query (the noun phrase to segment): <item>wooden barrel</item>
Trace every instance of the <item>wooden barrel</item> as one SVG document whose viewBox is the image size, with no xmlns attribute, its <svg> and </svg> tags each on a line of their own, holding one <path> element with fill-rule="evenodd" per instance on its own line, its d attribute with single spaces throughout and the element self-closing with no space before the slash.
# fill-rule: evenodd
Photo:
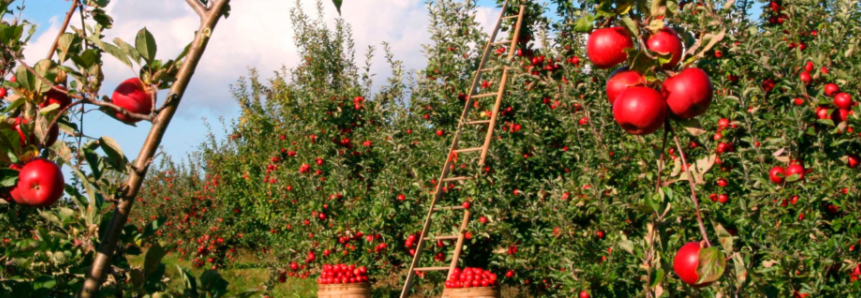
<svg viewBox="0 0 861 298">
<path fill-rule="evenodd" d="M 369 283 L 348 283 L 346 284 L 319 284 L 317 295 L 320 298 L 371 298 L 371 289 Z"/>
<path fill-rule="evenodd" d="M 443 291 L 442 298 L 452 298 L 456 297 L 461 298 L 467 297 L 474 298 L 499 298 L 500 296 L 498 289 L 494 287 L 475 287 L 473 288 L 447 288 Z"/>
</svg>

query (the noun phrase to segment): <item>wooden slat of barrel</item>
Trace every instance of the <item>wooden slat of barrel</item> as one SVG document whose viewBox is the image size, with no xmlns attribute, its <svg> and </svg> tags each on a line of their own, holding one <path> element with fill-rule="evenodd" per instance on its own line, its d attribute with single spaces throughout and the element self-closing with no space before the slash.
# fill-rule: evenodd
<svg viewBox="0 0 861 298">
<path fill-rule="evenodd" d="M 494 287 L 478 287 L 474 288 L 447 288 L 443 291 L 442 298 L 459 297 L 482 298 L 499 298 L 500 296 L 498 290 Z"/>
<path fill-rule="evenodd" d="M 356 283 L 352 284 L 332 284 L 318 285 L 318 298 L 370 298 L 371 289 L 369 283 Z"/>
</svg>

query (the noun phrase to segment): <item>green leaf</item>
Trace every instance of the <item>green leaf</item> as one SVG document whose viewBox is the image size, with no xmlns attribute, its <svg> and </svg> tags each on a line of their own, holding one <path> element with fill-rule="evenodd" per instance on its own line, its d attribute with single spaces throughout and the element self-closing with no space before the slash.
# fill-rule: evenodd
<svg viewBox="0 0 861 298">
<path fill-rule="evenodd" d="M 720 224 L 715 224 L 715 229 L 721 245 L 725 254 L 732 254 L 733 250 L 733 238 L 731 234 Z"/>
<path fill-rule="evenodd" d="M 107 0 L 87 0 L 87 6 L 91 6 L 104 7 L 111 1 Z"/>
<path fill-rule="evenodd" d="M 141 64 L 141 57 L 137 49 L 136 49 L 132 46 L 121 39 L 120 38 L 116 38 L 113 40 L 116 45 L 122 49 L 124 53 L 126 53 L 131 60 L 138 64 Z"/>
<path fill-rule="evenodd" d="M 218 297 L 223 296 L 227 291 L 228 282 L 224 280 L 218 272 L 214 270 L 205 270 L 201 275 L 199 279 L 200 283 L 201 290 L 211 293 L 213 297 Z"/>
<path fill-rule="evenodd" d="M 136 38 L 135 45 L 137 51 L 144 60 L 149 63 L 154 60 L 156 55 L 157 49 L 156 42 L 152 34 L 145 28 L 142 28 L 138 33 Z"/>
<path fill-rule="evenodd" d="M 64 33 L 59 37 L 57 49 L 59 53 L 58 56 L 59 61 L 67 61 L 69 53 L 75 48 L 79 45 L 79 42 L 75 42 L 80 39 L 80 38 L 71 33 Z"/>
<path fill-rule="evenodd" d="M 35 80 L 36 80 L 35 76 L 31 73 L 23 66 L 19 66 L 16 71 L 16 78 L 19 88 L 29 91 L 33 91 L 35 87 Z"/>
<path fill-rule="evenodd" d="M 12 187 L 16 185 L 19 175 L 19 171 L 14 170 L 6 168 L 2 168 L 0 171 L 0 187 Z"/>
<path fill-rule="evenodd" d="M 633 243 L 632 241 L 627 239 L 622 239 L 618 244 L 619 248 L 629 253 L 633 254 L 634 250 Z"/>
<path fill-rule="evenodd" d="M 596 17 L 596 16 L 592 15 L 588 15 L 578 19 L 575 23 L 574 30 L 577 32 L 590 32 L 593 30 Z"/>
<path fill-rule="evenodd" d="M 732 257 L 734 266 L 737 286 L 743 285 L 746 280 L 747 273 L 745 265 L 741 255 L 737 254 Z"/>
<path fill-rule="evenodd" d="M 197 282 L 196 278 L 192 275 L 190 271 L 178 265 L 176 266 L 182 277 L 183 283 L 183 288 L 186 295 L 190 297 L 196 297 L 200 294 L 197 293 Z"/>
<path fill-rule="evenodd" d="M 85 69 L 89 69 L 99 61 L 99 55 L 97 49 L 90 49 L 85 51 L 80 55 L 73 55 L 71 58 L 72 61 L 81 68 Z"/>
<path fill-rule="evenodd" d="M 658 285 L 662 281 L 666 274 L 664 270 L 659 268 L 657 270 L 653 272 L 654 276 L 652 278 L 652 283 L 651 287 L 654 287 Z"/>
<path fill-rule="evenodd" d="M 693 136 L 698 136 L 703 134 L 707 132 L 705 129 L 703 129 L 701 124 L 699 120 L 694 118 L 690 119 L 684 120 L 678 120 L 677 122 L 682 125 L 685 129 L 687 131 Z"/>
<path fill-rule="evenodd" d="M 342 0 L 332 0 L 334 5 L 335 5 L 337 11 L 339 15 L 341 14 L 341 10 L 340 9 L 342 4 Z"/>
<path fill-rule="evenodd" d="M 123 48 L 104 42 L 106 43 L 102 43 L 102 49 L 109 54 L 117 59 L 124 64 L 132 68 L 133 66 L 130 59 L 127 51 Z"/>
<path fill-rule="evenodd" d="M 126 158 L 118 143 L 113 139 L 107 136 L 102 136 L 99 140 L 99 144 L 102 149 L 108 156 L 108 161 L 115 169 L 120 170 L 125 170 L 126 166 Z"/>
<path fill-rule="evenodd" d="M 104 10 L 100 8 L 96 8 L 91 11 L 92 19 L 97 22 L 97 24 L 103 28 L 109 29 L 112 28 L 113 18 L 106 14 Z"/>
<path fill-rule="evenodd" d="M 156 241 L 149 249 L 145 257 L 144 266 L 144 277 L 147 277 L 158 269 L 158 265 L 160 264 L 162 259 L 168 252 Z"/>
<path fill-rule="evenodd" d="M 697 283 L 698 284 L 710 283 L 719 279 L 724 273 L 726 266 L 726 260 L 724 254 L 717 247 L 710 247 L 706 248 L 702 248 L 699 253 L 699 263 L 697 267 L 697 274 L 700 278 Z"/>
<path fill-rule="evenodd" d="M 58 110 L 60 106 L 58 103 L 53 103 L 39 110 L 39 113 L 42 115 L 46 115 L 51 112 Z"/>
<path fill-rule="evenodd" d="M 631 18 L 626 16 L 621 19 L 622 21 L 623 26 L 629 30 L 633 35 L 634 36 L 639 36 L 639 30 L 636 24 Z"/>
<path fill-rule="evenodd" d="M 650 3 L 650 12 L 652 16 L 655 16 L 662 15 L 659 11 L 662 4 L 663 0 L 651 0 Z"/>
<path fill-rule="evenodd" d="M 9 104 L 4 111 L 5 115 L 6 114 L 10 113 L 19 107 L 27 101 L 24 97 L 17 97 L 13 102 Z"/>
<path fill-rule="evenodd" d="M 51 60 L 43 59 L 36 63 L 33 67 L 37 74 L 44 78 L 50 82 L 54 82 L 57 76 L 57 66 L 55 62 Z M 50 85 L 46 84 L 43 80 L 39 79 L 34 76 L 34 90 L 38 92 L 46 92 L 51 89 Z"/>
</svg>

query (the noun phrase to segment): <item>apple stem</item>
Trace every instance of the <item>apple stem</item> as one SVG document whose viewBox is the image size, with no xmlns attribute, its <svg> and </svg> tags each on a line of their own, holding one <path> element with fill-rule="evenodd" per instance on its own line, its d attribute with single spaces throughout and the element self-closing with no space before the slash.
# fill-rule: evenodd
<svg viewBox="0 0 861 298">
<path fill-rule="evenodd" d="M 696 188 L 694 178 L 688 167 L 688 164 L 686 160 L 685 155 L 680 142 L 677 135 L 673 130 L 671 125 L 668 124 L 667 126 L 673 133 L 674 140 L 676 144 L 680 156 L 683 163 L 683 170 L 688 173 L 688 179 L 691 191 L 691 200 L 693 201 L 695 209 L 695 213 L 700 232 L 702 236 L 708 247 L 712 246 L 709 240 L 708 235 L 701 216 L 700 211 L 698 200 L 696 194 L 695 188 Z"/>
</svg>

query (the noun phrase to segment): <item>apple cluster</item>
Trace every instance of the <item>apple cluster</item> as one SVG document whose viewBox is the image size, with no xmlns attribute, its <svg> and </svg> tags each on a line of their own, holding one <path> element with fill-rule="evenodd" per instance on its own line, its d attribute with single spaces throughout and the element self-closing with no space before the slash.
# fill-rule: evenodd
<svg viewBox="0 0 861 298">
<path fill-rule="evenodd" d="M 705 113 L 712 101 L 712 84 L 707 74 L 699 68 L 687 68 L 677 72 L 671 71 L 679 65 L 683 50 L 681 39 L 673 29 L 665 27 L 648 36 L 646 43 L 647 50 L 663 55 L 669 55 L 669 59 L 660 66 L 670 76 L 656 89 L 657 82 L 649 82 L 644 74 L 627 67 L 620 68 L 613 72 L 608 80 L 606 90 L 608 99 L 613 108 L 613 114 L 617 123 L 630 134 L 639 135 L 648 135 L 658 130 L 669 116 L 681 119 L 689 119 Z M 589 37 L 587 44 L 587 55 L 595 67 L 601 69 L 612 68 L 626 61 L 628 57 L 627 51 L 634 48 L 631 32 L 619 26 L 595 30 Z"/>
<path fill-rule="evenodd" d="M 463 269 L 455 268 L 445 283 L 445 288 L 461 288 L 484 287 L 492 287 L 497 285 L 497 275 L 487 270 L 476 268 L 467 267 Z"/>
<path fill-rule="evenodd" d="M 330 265 L 328 264 L 323 266 L 323 270 L 320 277 L 317 280 L 318 284 L 336 284 L 359 283 L 368 282 L 367 268 L 364 266 L 358 267 L 355 265 L 338 264 Z"/>
<path fill-rule="evenodd" d="M 38 158 L 10 165 L 10 169 L 19 171 L 18 183 L 9 190 L 8 196 L 15 202 L 21 205 L 36 207 L 45 207 L 53 205 L 61 198 L 64 192 L 65 180 L 60 167 L 51 160 Z M 132 78 L 121 83 L 114 92 L 111 101 L 118 106 L 134 113 L 149 114 L 152 110 L 152 98 L 142 82 L 137 78 Z M 55 122 L 48 130 L 44 142 L 38 139 L 31 124 L 31 120 L 23 117 L 14 117 L 14 123 L 11 128 L 15 130 L 19 136 L 19 144 L 22 148 L 28 146 L 46 148 L 52 146 L 59 138 L 59 125 Z M 41 96 L 38 106 L 42 109 L 56 105 L 58 110 L 66 110 L 72 103 L 71 98 L 63 85 L 57 85 Z M 119 120 L 127 122 L 137 121 L 127 117 L 118 111 L 116 116 Z M 0 99 L 8 94 L 6 88 L 0 88 Z M 15 83 L 17 77 L 11 77 L 9 81 Z"/>
</svg>

